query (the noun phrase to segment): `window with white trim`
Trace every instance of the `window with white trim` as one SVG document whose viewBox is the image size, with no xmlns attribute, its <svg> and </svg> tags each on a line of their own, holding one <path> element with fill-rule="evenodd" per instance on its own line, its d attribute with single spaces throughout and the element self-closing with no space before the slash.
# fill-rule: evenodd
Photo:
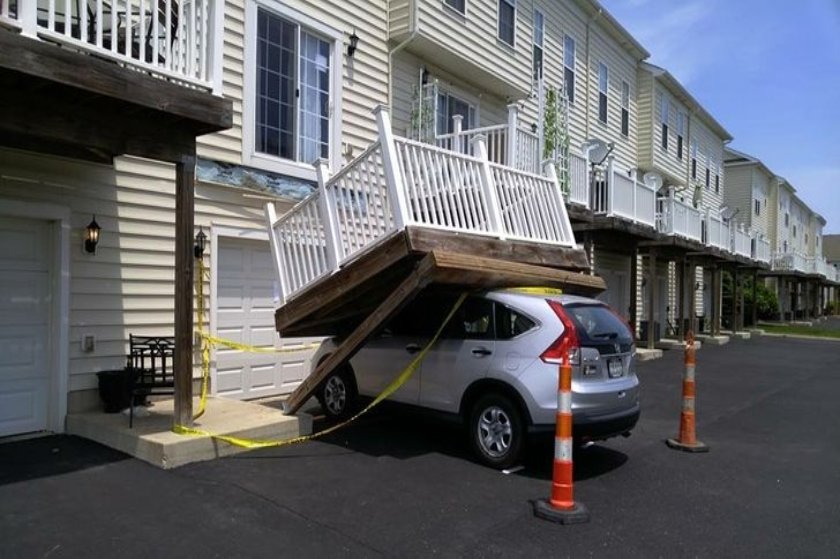
<svg viewBox="0 0 840 559">
<path fill-rule="evenodd" d="M 660 101 L 660 111 L 661 135 L 661 149 L 667 152 L 669 140 L 669 116 L 670 110 L 668 98 L 665 94 L 662 94 Z"/>
<path fill-rule="evenodd" d="M 466 0 L 444 0 L 445 5 L 446 5 L 462 14 L 465 14 L 466 8 Z"/>
<path fill-rule="evenodd" d="M 463 117 L 462 124 L 462 130 L 466 130 L 474 127 L 476 120 L 476 110 L 474 106 L 465 100 L 445 91 L 439 91 L 437 98 L 437 134 L 449 134 L 454 132 L 454 116 L 459 115 Z"/>
<path fill-rule="evenodd" d="M 716 193 L 720 193 L 720 182 L 721 170 L 721 166 L 719 162 L 716 162 L 715 167 L 715 191 Z"/>
<path fill-rule="evenodd" d="M 677 133 L 677 158 L 682 161 L 683 158 L 683 150 L 684 136 L 685 120 L 686 116 L 684 112 L 677 110 L 677 125 L 676 129 Z"/>
<path fill-rule="evenodd" d="M 509 45 L 514 47 L 515 41 L 516 7 L 516 0 L 498 0 L 498 38 Z"/>
<path fill-rule="evenodd" d="M 630 88 L 629 84 L 625 81 L 622 81 L 621 115 L 621 131 L 622 135 L 627 136 L 629 135 L 629 110 Z"/>
<path fill-rule="evenodd" d="M 307 16 L 273 1 L 248 1 L 246 8 L 245 90 L 243 100 L 243 163 L 302 178 L 315 179 L 314 163 L 321 158 L 335 162 L 340 133 L 336 121 L 340 116 L 340 110 L 334 111 L 334 100 L 340 96 L 341 82 L 340 65 L 336 64 L 336 53 L 340 51 L 343 34 Z"/>
<path fill-rule="evenodd" d="M 760 216 L 761 205 L 761 201 L 757 199 L 754 202 L 754 212 L 755 216 Z"/>
<path fill-rule="evenodd" d="M 575 40 L 568 35 L 564 35 L 564 85 L 567 97 L 570 104 L 574 104 L 575 90 L 575 63 L 576 53 Z"/>
<path fill-rule="evenodd" d="M 712 158 L 709 152 L 706 156 L 705 182 L 705 186 L 707 189 L 710 188 L 711 183 L 710 178 L 711 174 Z"/>
<path fill-rule="evenodd" d="M 691 148 L 691 178 L 696 180 L 697 176 L 697 143 L 692 141 Z"/>
<path fill-rule="evenodd" d="M 598 107 L 598 118 L 602 123 L 607 124 L 608 118 L 608 94 L 609 78 L 607 66 L 603 63 L 599 63 L 599 84 Z"/>
<path fill-rule="evenodd" d="M 536 82 L 543 76 L 543 55 L 544 33 L 544 16 L 542 12 L 537 9 L 534 10 L 533 35 L 533 77 Z"/>
</svg>

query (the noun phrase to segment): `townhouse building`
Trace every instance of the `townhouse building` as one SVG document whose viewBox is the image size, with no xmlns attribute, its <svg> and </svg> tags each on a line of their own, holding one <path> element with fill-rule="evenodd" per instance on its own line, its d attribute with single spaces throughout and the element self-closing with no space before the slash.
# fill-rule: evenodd
<svg viewBox="0 0 840 559">
<path fill-rule="evenodd" d="M 754 246 L 764 254 L 769 250 L 771 269 L 762 272 L 767 285 L 776 292 L 779 302 L 780 319 L 789 320 L 820 315 L 830 297 L 830 290 L 837 280 L 836 270 L 829 265 L 823 254 L 824 240 L 822 230 L 826 221 L 799 198 L 793 185 L 783 177 L 777 175 L 758 158 L 727 147 L 724 156 L 729 189 L 726 194 L 726 204 L 736 211 L 732 218 L 754 235 Z"/>
</svg>

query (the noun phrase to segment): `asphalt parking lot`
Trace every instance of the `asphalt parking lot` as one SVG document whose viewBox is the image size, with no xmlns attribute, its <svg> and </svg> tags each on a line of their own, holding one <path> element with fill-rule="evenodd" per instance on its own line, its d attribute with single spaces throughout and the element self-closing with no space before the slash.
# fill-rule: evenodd
<svg viewBox="0 0 840 559">
<path fill-rule="evenodd" d="M 456 428 L 392 409 L 379 410 L 323 440 L 279 449 L 269 449 L 165 472 L 95 444 L 71 437 L 51 437 L 0 445 L 0 555 L 10 557 L 256 557 L 341 555 L 357 557 L 402 556 L 790 557 L 838 557 L 840 545 L 840 343 L 766 337 L 703 349 L 697 353 L 698 437 L 711 447 L 709 454 L 688 454 L 667 449 L 662 440 L 676 434 L 679 419 L 682 354 L 670 351 L 662 360 L 640 364 L 644 412 L 633 437 L 591 446 L 575 455 L 576 497 L 591 510 L 591 523 L 564 527 L 534 518 L 529 500 L 548 496 L 552 453 L 550 444 L 533 444 L 521 471 L 507 476 L 472 463 Z"/>
</svg>

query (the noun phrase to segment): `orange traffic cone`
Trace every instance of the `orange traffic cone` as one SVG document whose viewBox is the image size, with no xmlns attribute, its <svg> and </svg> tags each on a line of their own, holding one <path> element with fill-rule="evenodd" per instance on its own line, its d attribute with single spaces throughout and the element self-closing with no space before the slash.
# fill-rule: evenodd
<svg viewBox="0 0 840 559">
<path fill-rule="evenodd" d="M 555 451 L 551 498 L 534 501 L 534 513 L 537 517 L 563 524 L 585 523 L 590 520 L 588 511 L 584 505 L 574 500 L 573 491 L 573 446 L 572 427 L 571 382 L 572 371 L 567 352 L 563 358 L 558 379 L 558 405 L 555 436 Z"/>
<path fill-rule="evenodd" d="M 685 367 L 682 386 L 683 401 L 680 422 L 679 435 L 677 439 L 670 438 L 665 441 L 670 448 L 691 452 L 709 452 L 709 447 L 696 439 L 695 418 L 695 371 L 696 363 L 693 332 L 689 331 L 687 336 L 684 363 Z"/>
</svg>

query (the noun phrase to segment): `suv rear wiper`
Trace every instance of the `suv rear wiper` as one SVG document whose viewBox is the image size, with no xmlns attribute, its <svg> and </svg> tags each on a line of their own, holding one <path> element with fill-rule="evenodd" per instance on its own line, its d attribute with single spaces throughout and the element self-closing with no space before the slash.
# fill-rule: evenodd
<svg viewBox="0 0 840 559">
<path fill-rule="evenodd" d="M 618 337 L 618 333 L 614 332 L 609 332 L 607 333 L 602 333 L 594 334 L 590 335 L 590 337 L 597 338 L 601 338 L 614 339 Z"/>
</svg>

